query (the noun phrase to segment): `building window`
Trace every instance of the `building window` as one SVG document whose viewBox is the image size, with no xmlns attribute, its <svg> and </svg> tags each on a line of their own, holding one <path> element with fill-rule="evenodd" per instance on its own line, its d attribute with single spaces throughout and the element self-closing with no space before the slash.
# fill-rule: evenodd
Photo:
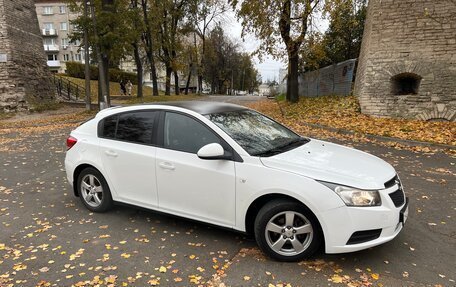
<svg viewBox="0 0 456 287">
<path fill-rule="evenodd" d="M 70 59 L 69 54 L 63 54 L 63 61 L 69 61 Z"/>
<path fill-rule="evenodd" d="M 45 38 L 44 40 L 44 44 L 47 45 L 55 45 L 56 43 L 54 38 Z"/>
<path fill-rule="evenodd" d="M 48 61 L 57 61 L 58 59 L 58 55 L 56 54 L 48 54 Z"/>
<path fill-rule="evenodd" d="M 54 27 L 53 23 L 45 22 L 47 23 L 43 23 L 44 29 L 47 31 L 53 30 L 54 28 Z"/>
<path fill-rule="evenodd" d="M 81 41 L 78 39 L 77 39 L 72 42 L 75 46 L 80 46 L 81 45 Z"/>
<path fill-rule="evenodd" d="M 81 54 L 75 54 L 74 56 L 74 60 L 76 61 L 80 61 L 78 62 L 82 61 L 82 59 Z"/>
<path fill-rule="evenodd" d="M 395 95 L 414 95 L 418 94 L 419 90 L 419 88 L 422 77 L 416 74 L 412 73 L 401 73 L 391 78 L 392 90 L 392 94 Z"/>
<path fill-rule="evenodd" d="M 59 10 L 60 14 L 65 14 L 66 12 L 66 6 L 59 6 Z"/>
<path fill-rule="evenodd" d="M 61 22 L 60 25 L 60 30 L 64 31 L 68 30 L 68 23 L 66 22 Z"/>
<path fill-rule="evenodd" d="M 62 38 L 61 40 L 61 44 L 63 48 L 67 48 L 69 44 L 69 39 L 67 38 Z"/>
<path fill-rule="evenodd" d="M 53 13 L 53 7 L 51 6 L 44 6 L 43 9 L 43 15 L 52 15 Z"/>
</svg>

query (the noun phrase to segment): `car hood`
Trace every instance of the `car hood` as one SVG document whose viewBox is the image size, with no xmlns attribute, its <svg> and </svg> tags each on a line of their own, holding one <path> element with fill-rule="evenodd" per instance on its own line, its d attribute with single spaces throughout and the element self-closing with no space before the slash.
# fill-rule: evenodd
<svg viewBox="0 0 456 287">
<path fill-rule="evenodd" d="M 382 159 L 358 150 L 327 142 L 311 139 L 309 142 L 299 147 L 277 155 L 269 157 L 261 157 L 260 159 L 265 166 L 295 173 L 321 181 L 329 182 L 362 189 L 381 189 L 385 188 L 384 183 L 394 177 L 396 173 L 393 167 Z"/>
</svg>

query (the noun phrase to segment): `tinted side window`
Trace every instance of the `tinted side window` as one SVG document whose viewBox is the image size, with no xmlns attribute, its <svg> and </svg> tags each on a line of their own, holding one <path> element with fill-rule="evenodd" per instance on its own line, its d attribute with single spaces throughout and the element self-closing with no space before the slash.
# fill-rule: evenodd
<svg viewBox="0 0 456 287">
<path fill-rule="evenodd" d="M 116 127 L 117 123 L 117 115 L 116 115 L 105 118 L 103 121 L 103 127 L 100 135 L 101 137 L 110 138 L 115 138 Z"/>
<path fill-rule="evenodd" d="M 212 131 L 202 124 L 194 119 L 180 114 L 167 112 L 165 117 L 164 132 L 164 147 L 175 150 L 193 153 L 197 153 L 200 148 L 210 143 L 220 143 L 220 140 Z"/>
<path fill-rule="evenodd" d="M 117 127 L 116 139 L 139 143 L 151 144 L 152 138 L 154 121 L 155 121 L 156 112 L 144 111 L 146 112 L 136 112 L 121 114 L 119 115 L 119 119 Z"/>
</svg>

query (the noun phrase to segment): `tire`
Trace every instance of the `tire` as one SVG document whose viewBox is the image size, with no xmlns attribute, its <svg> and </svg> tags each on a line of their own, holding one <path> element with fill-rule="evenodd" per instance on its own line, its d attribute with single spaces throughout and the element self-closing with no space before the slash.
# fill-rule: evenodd
<svg viewBox="0 0 456 287">
<path fill-rule="evenodd" d="M 113 202 L 110 190 L 108 185 L 105 179 L 101 173 L 97 169 L 89 167 L 83 170 L 79 175 L 77 181 L 77 190 L 80 198 L 82 202 L 90 211 L 97 212 L 105 212 L 112 208 Z"/>
<path fill-rule="evenodd" d="M 282 199 L 272 201 L 266 204 L 261 208 L 256 217 L 254 230 L 257 243 L 262 251 L 272 258 L 281 261 L 297 261 L 305 259 L 314 254 L 319 248 L 323 240 L 321 228 L 319 223 L 314 214 L 305 206 L 295 201 Z"/>
</svg>

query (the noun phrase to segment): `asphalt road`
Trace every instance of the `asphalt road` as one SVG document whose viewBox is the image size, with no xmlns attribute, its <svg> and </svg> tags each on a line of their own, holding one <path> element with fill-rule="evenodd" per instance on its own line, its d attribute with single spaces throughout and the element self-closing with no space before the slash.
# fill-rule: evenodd
<svg viewBox="0 0 456 287">
<path fill-rule="evenodd" d="M 114 284 L 118 286 L 211 286 L 287 286 L 415 286 L 456 286 L 456 159 L 442 153 L 428 154 L 394 149 L 367 143 L 343 142 L 379 156 L 395 166 L 403 182 L 410 204 L 409 218 L 403 231 L 395 240 L 381 246 L 350 254 L 326 255 L 321 252 L 308 261 L 296 263 L 282 263 L 273 261 L 263 256 L 252 240 L 239 233 L 135 208 L 119 206 L 105 214 L 90 213 L 74 195 L 66 181 L 63 163 L 65 152 L 64 142 L 72 126 L 60 124 L 31 128 L 0 129 L 0 286 L 89 286 Z"/>
</svg>

